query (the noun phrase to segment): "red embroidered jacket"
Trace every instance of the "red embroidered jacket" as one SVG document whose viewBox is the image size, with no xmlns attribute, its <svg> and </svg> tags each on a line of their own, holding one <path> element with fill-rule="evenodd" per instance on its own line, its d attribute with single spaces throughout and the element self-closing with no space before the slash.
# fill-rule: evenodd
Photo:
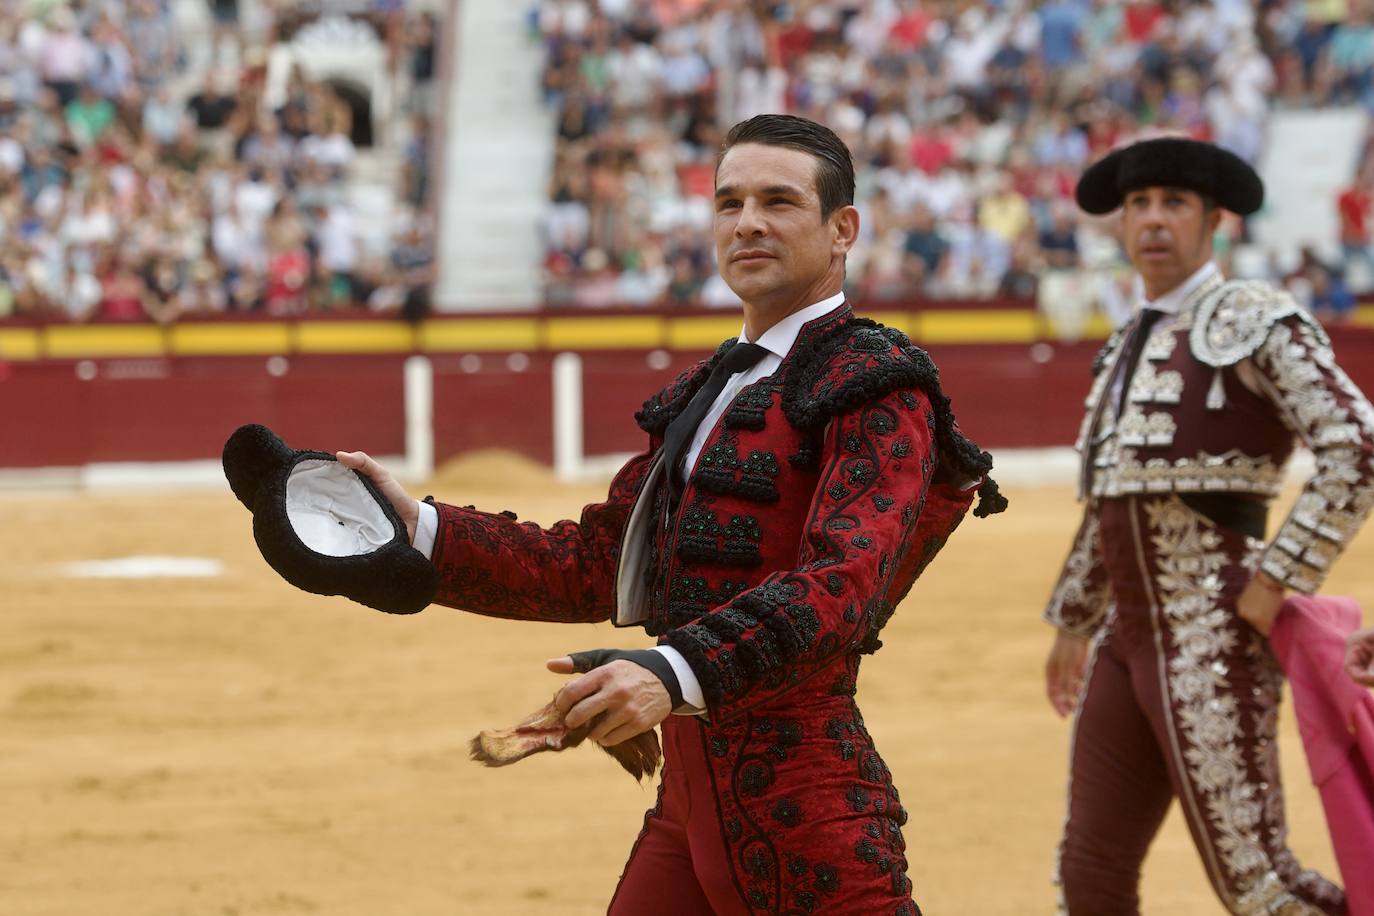
<svg viewBox="0 0 1374 916">
<path fill-rule="evenodd" d="M 615 476 L 606 501 L 586 507 L 579 521 L 562 521 L 547 529 L 503 515 L 439 504 L 439 526 L 433 557 L 442 581 L 437 602 L 494 617 L 585 623 L 613 618 L 618 564 L 626 521 L 637 498 L 653 500 L 654 539 L 644 571 L 651 607 L 635 610 L 649 633 L 682 652 L 702 685 L 713 724 L 777 700 L 815 675 L 853 695 L 851 659 L 880 647 L 878 634 L 910 587 L 961 520 L 975 494 L 960 484 L 984 478 L 991 460 L 958 433 L 931 360 L 900 333 L 857 318 L 845 307 L 806 325 L 776 373 L 740 391 L 710 435 L 675 507 L 664 488 L 639 493 L 669 422 L 684 409 L 733 340 L 646 402 L 636 419 L 649 436 L 648 446 Z M 980 515 L 1005 504 L 989 480 Z"/>
<path fill-rule="evenodd" d="M 663 486 L 644 486 L 669 424 L 686 406 L 733 341 L 646 402 L 636 419 L 649 436 L 646 449 L 617 474 L 606 500 L 546 530 L 508 516 L 442 506 L 433 558 L 441 577 L 439 602 L 491 615 L 553 621 L 643 620 L 646 630 L 683 653 L 703 688 L 709 719 L 700 723 L 720 826 L 735 883 L 750 912 L 914 912 L 904 850 L 905 811 L 854 701 L 860 658 L 880 646 L 878 634 L 912 584 L 962 518 L 974 495 L 959 484 L 984 478 L 992 461 L 958 433 L 932 363 L 901 334 L 857 318 L 845 307 L 805 325 L 776 373 L 740 391 L 711 432 L 675 506 Z M 627 522 L 635 505 L 649 513 L 653 541 L 630 544 L 625 578 L 645 606 L 616 609 L 618 569 Z M 1000 510 L 1005 502 L 986 479 L 977 515 Z"/>
</svg>

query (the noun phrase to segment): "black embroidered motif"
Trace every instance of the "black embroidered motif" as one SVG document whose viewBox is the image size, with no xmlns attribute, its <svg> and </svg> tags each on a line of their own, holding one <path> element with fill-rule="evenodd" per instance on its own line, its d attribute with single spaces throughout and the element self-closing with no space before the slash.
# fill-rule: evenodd
<svg viewBox="0 0 1374 916">
<path fill-rule="evenodd" d="M 724 424 L 727 429 L 742 429 L 757 431 L 765 428 L 767 411 L 772 407 L 774 395 L 774 382 L 770 376 L 743 388 L 724 413 Z"/>
<path fill-rule="evenodd" d="M 772 781 L 771 769 L 761 762 L 755 761 L 747 764 L 741 772 L 739 781 L 741 792 L 745 797 L 757 797 L 763 794 Z"/>
<path fill-rule="evenodd" d="M 867 426 L 872 433 L 881 436 L 889 435 L 896 430 L 896 421 L 887 411 L 876 410 L 870 414 Z"/>
<path fill-rule="evenodd" d="M 736 337 L 722 343 L 710 360 L 691 367 L 682 373 L 668 386 L 652 397 L 645 401 L 640 411 L 635 414 L 635 419 L 640 428 L 652 435 L 660 435 L 665 431 L 670 422 L 684 410 L 698 390 L 702 388 L 715 365 L 736 342 Z"/>
<path fill-rule="evenodd" d="M 788 463 L 797 470 L 815 470 L 819 465 L 819 447 L 812 437 L 808 436 L 801 444 L 796 453 L 788 457 Z"/>
<path fill-rule="evenodd" d="M 679 536 L 678 555 L 684 559 L 697 561 L 714 562 L 718 557 L 717 546 L 722 529 L 714 513 L 699 502 L 689 507 L 679 522 Z"/>
<path fill-rule="evenodd" d="M 916 409 L 918 402 L 910 389 L 923 391 L 930 400 L 935 424 L 936 444 L 942 461 L 956 474 L 974 479 L 983 478 L 974 515 L 980 517 L 1005 510 L 1006 502 L 995 482 L 988 475 L 993 459 L 959 432 L 948 399 L 940 388 L 938 371 L 926 353 L 918 347 L 895 343 L 896 338 L 869 319 L 852 318 L 800 342 L 788 362 L 783 382 L 782 405 L 789 422 L 805 431 L 820 428 L 833 417 L 896 390 L 907 409 Z M 855 344 L 861 337 L 866 347 L 881 337 L 889 343 L 888 353 L 868 352 Z M 836 366 L 844 366 L 845 376 L 837 386 L 828 381 Z M 860 366 L 862 371 L 848 372 L 850 366 Z"/>
<path fill-rule="evenodd" d="M 839 575 L 831 573 L 826 576 L 826 589 L 830 595 L 837 597 L 843 592 L 843 580 Z"/>
<path fill-rule="evenodd" d="M 846 479 L 852 485 L 861 487 L 867 484 L 873 477 L 875 471 L 872 463 L 865 459 L 859 459 L 846 463 Z"/>
<path fill-rule="evenodd" d="M 880 512 L 888 512 L 896 502 L 891 497 L 881 494 L 875 494 L 872 498 L 873 506 Z"/>
<path fill-rule="evenodd" d="M 833 718 L 827 721 L 825 733 L 831 739 L 836 742 L 839 755 L 842 761 L 852 760 L 856 753 L 854 738 L 857 733 L 857 727 L 852 722 L 837 718 Z"/>
<path fill-rule="evenodd" d="M 704 576 L 677 576 L 668 592 L 667 612 L 670 626 L 681 626 L 729 602 L 748 587 L 748 582 L 724 579 L 718 588 L 711 588 Z"/>
<path fill-rule="evenodd" d="M 802 811 L 800 805 L 788 797 L 778 801 L 774 807 L 772 814 L 775 820 L 787 827 L 796 827 L 802 821 Z"/>
<path fill-rule="evenodd" d="M 893 344 L 877 327 L 868 327 L 857 330 L 852 337 L 850 343 L 853 348 L 862 352 L 873 353 L 886 353 L 892 348 Z"/>
<path fill-rule="evenodd" d="M 738 454 L 738 439 L 731 432 L 704 450 L 698 461 L 693 477 L 694 482 L 703 491 L 720 495 L 735 495 L 750 501 L 764 503 L 776 502 L 779 498 L 775 480 L 781 470 L 776 457 L 772 452 L 752 450 L 746 459 L 741 460 Z"/>
<path fill-rule="evenodd" d="M 744 853 L 745 870 L 750 876 L 761 879 L 771 875 L 773 858 L 766 849 L 756 845 L 748 849 Z"/>
<path fill-rule="evenodd" d="M 697 673 L 709 705 L 716 705 L 727 697 L 737 696 L 748 684 L 763 681 L 778 675 L 781 663 L 811 648 L 819 631 L 820 618 L 813 606 L 796 600 L 802 594 L 798 586 L 771 578 L 761 585 L 738 596 L 730 605 L 702 618 L 699 623 L 676 628 L 664 634 L 668 644 L 679 650 Z M 709 633 L 716 647 L 727 641 L 733 642 L 735 651 L 720 650 L 712 660 L 704 653 L 714 646 L 702 637 Z M 757 520 L 747 516 L 741 518 L 741 526 L 757 525 Z"/>
</svg>

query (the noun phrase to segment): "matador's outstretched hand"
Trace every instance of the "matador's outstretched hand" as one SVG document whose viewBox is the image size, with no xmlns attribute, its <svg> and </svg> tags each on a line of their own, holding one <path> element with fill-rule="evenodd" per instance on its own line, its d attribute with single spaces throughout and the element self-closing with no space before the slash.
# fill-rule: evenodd
<svg viewBox="0 0 1374 916">
<path fill-rule="evenodd" d="M 406 526 L 411 543 L 414 544 L 419 515 L 418 502 L 392 476 L 389 471 L 366 453 L 359 451 L 350 452 L 338 451 L 334 454 L 341 464 L 370 478 L 377 488 L 390 502 Z"/>
</svg>

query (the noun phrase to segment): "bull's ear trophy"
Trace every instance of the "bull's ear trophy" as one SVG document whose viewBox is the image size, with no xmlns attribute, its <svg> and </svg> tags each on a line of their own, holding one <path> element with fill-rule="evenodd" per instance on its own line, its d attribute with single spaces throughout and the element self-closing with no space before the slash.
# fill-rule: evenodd
<svg viewBox="0 0 1374 916">
<path fill-rule="evenodd" d="M 593 726 L 591 721 L 575 729 L 568 729 L 555 704 L 551 702 L 512 728 L 481 731 L 470 743 L 470 757 L 490 767 L 506 766 L 538 752 L 564 750 L 582 743 Z M 656 730 L 651 729 L 623 742 L 603 749 L 638 781 L 654 775 L 662 759 L 661 747 Z"/>
<path fill-rule="evenodd" d="M 322 595 L 340 595 L 377 610 L 395 614 L 415 614 L 432 602 L 438 589 L 438 572 L 429 560 L 410 545 L 405 523 L 369 478 L 340 464 L 330 452 L 291 449 L 266 426 L 251 424 L 240 427 L 226 441 L 222 455 L 223 468 L 233 494 L 253 513 L 253 536 L 264 559 L 284 580 L 305 591 Z"/>
</svg>

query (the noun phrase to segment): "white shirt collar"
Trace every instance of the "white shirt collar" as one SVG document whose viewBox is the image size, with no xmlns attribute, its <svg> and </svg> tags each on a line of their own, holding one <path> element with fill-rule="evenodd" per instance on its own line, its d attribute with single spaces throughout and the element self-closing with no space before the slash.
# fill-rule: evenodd
<svg viewBox="0 0 1374 916">
<path fill-rule="evenodd" d="M 1141 309 L 1147 307 L 1169 315 L 1178 315 L 1183 304 L 1211 277 L 1219 272 L 1215 262 L 1209 260 L 1185 281 L 1152 302 L 1145 299 L 1142 285 L 1138 297 Z"/>
<path fill-rule="evenodd" d="M 841 292 L 794 312 L 764 332 L 757 341 L 749 341 L 746 329 L 742 329 L 738 339 L 742 342 L 751 342 L 763 347 L 780 358 L 785 358 L 794 345 L 802 327 L 810 321 L 825 316 L 845 302 L 845 294 Z"/>
</svg>

